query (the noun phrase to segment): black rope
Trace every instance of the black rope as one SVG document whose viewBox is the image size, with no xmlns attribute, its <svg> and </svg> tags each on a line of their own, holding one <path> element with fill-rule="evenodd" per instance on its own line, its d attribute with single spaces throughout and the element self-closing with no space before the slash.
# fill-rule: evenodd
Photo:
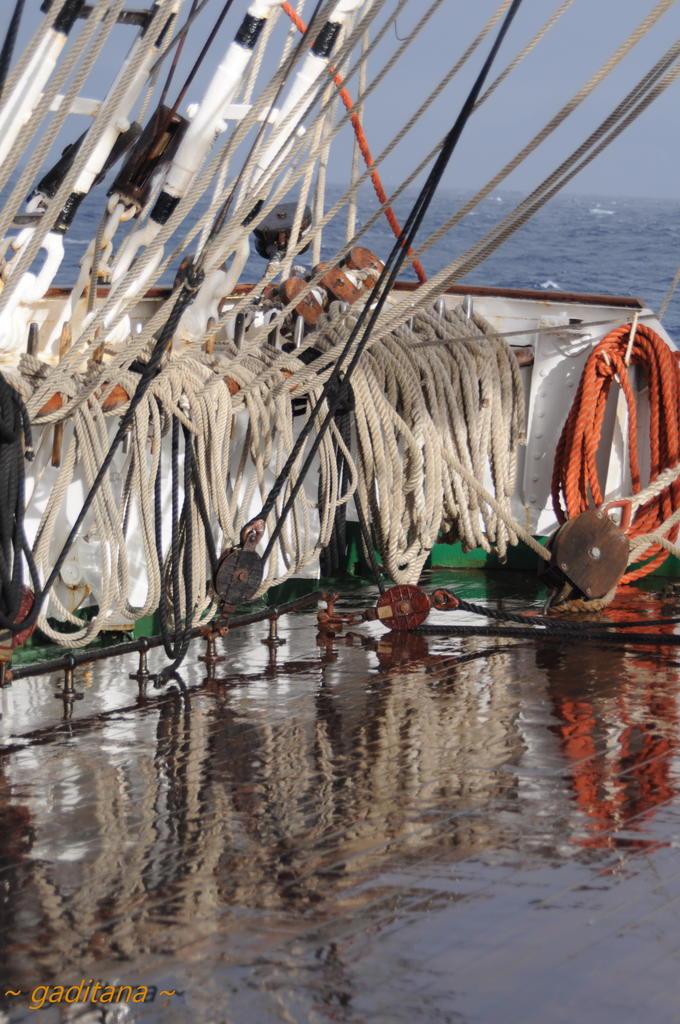
<svg viewBox="0 0 680 1024">
<path fill-rule="evenodd" d="M 373 578 L 381 594 L 385 592 L 386 588 L 383 578 L 383 572 L 377 561 L 374 550 L 373 542 L 369 526 L 357 487 L 354 497 L 354 501 L 361 533 L 366 554 Z"/>
<path fill-rule="evenodd" d="M 184 495 L 181 510 L 179 501 L 180 487 L 179 443 L 180 425 L 177 417 L 173 417 L 171 431 L 171 488 L 170 545 L 167 564 L 161 578 L 168 587 L 169 595 L 161 594 L 159 609 L 162 642 L 166 654 L 172 661 L 155 678 L 155 684 L 161 686 L 171 679 L 184 660 L 191 641 L 193 611 L 192 596 L 193 556 L 192 509 L 193 460 L 190 452 L 192 443 L 190 430 L 182 424 L 184 443 L 184 457 L 182 461 L 182 484 Z M 161 486 L 161 467 L 160 460 L 155 489 L 155 542 L 159 564 L 163 565 L 162 523 L 163 517 Z M 181 608 L 181 584 L 180 563 L 184 580 L 184 617 Z M 168 620 L 168 598 L 172 608 L 173 623 L 171 629 Z"/>
<path fill-rule="evenodd" d="M 212 532 L 212 526 L 209 516 L 201 482 L 194 446 L 193 436 L 190 431 L 185 431 L 185 457 L 190 460 L 191 477 L 193 485 L 193 489 L 198 510 L 203 524 L 213 578 L 216 571 L 219 559 Z"/>
<path fill-rule="evenodd" d="M 2 95 L 10 67 L 25 3 L 25 0 L 16 0 L 14 9 L 10 23 L 7 30 L 2 48 L 0 52 L 0 98 Z"/>
<path fill-rule="evenodd" d="M 270 534 L 263 558 L 268 557 L 281 532 L 285 518 L 289 513 L 338 406 L 344 400 L 343 386 L 347 384 L 367 344 L 374 326 L 411 247 L 413 241 L 476 102 L 500 46 L 522 0 L 513 0 L 486 60 L 455 122 L 443 142 L 439 154 L 394 246 L 338 358 L 324 387 L 287 460 L 274 483 L 260 512 L 255 518 L 266 520 L 273 509 L 309 436 L 324 405 L 327 404 L 327 410 L 301 467 L 295 483 Z M 342 367 L 362 329 L 363 333 L 343 374 Z"/>
<path fill-rule="evenodd" d="M 631 620 L 604 622 L 584 620 L 576 622 L 561 621 L 549 616 L 535 616 L 519 613 L 514 613 L 499 609 L 493 609 L 455 597 L 459 604 L 456 609 L 496 620 L 544 627 L 552 631 L 580 634 L 585 629 L 593 628 L 598 629 L 617 629 L 631 627 L 666 625 L 675 625 L 680 624 L 680 617 L 669 617 L 650 620 Z"/>
<path fill-rule="evenodd" d="M 191 68 L 173 104 L 172 113 L 176 113 L 184 98 L 195 76 L 202 64 L 224 20 L 232 5 L 235 0 L 226 0 L 223 8 L 214 23 L 210 33 L 202 49 Z M 173 72 L 185 41 L 190 21 L 190 18 L 184 26 L 184 36 L 179 44 L 176 57 L 173 63 Z M 190 17 L 194 14 L 198 0 L 194 0 L 194 5 Z M 164 96 L 171 82 L 167 81 Z"/>
<path fill-rule="evenodd" d="M 24 595 L 24 560 L 27 564 L 33 589 L 39 589 L 38 574 L 24 530 L 24 511 L 25 481 L 24 458 L 33 459 L 30 421 L 24 404 L 19 396 L 0 373 L 0 481 L 4 492 L 0 504 L 0 628 L 17 633 L 14 624 L 19 615 Z"/>
<path fill-rule="evenodd" d="M 331 535 L 328 545 L 320 551 L 320 571 L 322 577 L 333 577 L 344 571 L 346 564 L 346 521 L 347 507 L 345 503 L 336 507 Z M 333 443 L 339 494 L 343 494 L 346 486 L 347 462 L 342 447 L 335 437 Z M 335 426 L 340 439 L 349 449 L 351 437 L 351 410 L 338 411 L 335 417 Z M 321 491 L 321 481 L 320 479 L 318 494 L 319 505 L 323 502 L 324 496 Z"/>
<path fill-rule="evenodd" d="M 511 626 L 480 626 L 423 624 L 412 631 L 416 633 L 426 635 L 459 636 L 489 636 L 527 638 L 558 641 L 573 641 L 573 633 L 555 630 L 539 630 L 531 627 Z M 657 646 L 680 646 L 680 634 L 648 634 L 637 632 L 623 632 L 619 633 L 602 630 L 583 630 L 578 638 L 585 642 L 598 642 L 619 644 L 623 646 L 627 644 Z"/>
</svg>

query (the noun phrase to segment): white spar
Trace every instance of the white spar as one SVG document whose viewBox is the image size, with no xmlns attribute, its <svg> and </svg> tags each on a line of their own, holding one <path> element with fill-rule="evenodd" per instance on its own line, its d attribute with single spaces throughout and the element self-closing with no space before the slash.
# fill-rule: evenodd
<svg viewBox="0 0 680 1024">
<path fill-rule="evenodd" d="M 364 4 L 366 0 L 339 0 L 298 71 L 283 104 L 269 142 L 257 161 L 253 178 L 255 188 L 266 172 L 283 163 L 292 145 L 294 134 L 304 118 L 314 99 L 314 87 L 328 67 L 334 43 L 341 28 L 350 16 Z"/>
<path fill-rule="evenodd" d="M 76 203 L 88 193 L 102 169 L 120 133 L 129 128 L 128 117 L 148 79 L 152 63 L 158 56 L 160 37 L 154 47 L 146 46 L 143 31 L 138 36 L 107 94 L 114 97 L 129 75 L 131 69 L 137 69 L 121 93 L 114 110 L 110 112 L 102 134 L 77 176 L 70 199 Z M 0 318 L 0 349 L 13 348 L 15 331 L 14 316 L 19 303 L 32 303 L 42 298 L 52 283 L 62 261 L 64 253 L 62 231 L 48 231 L 41 245 L 47 255 L 38 275 L 27 271 L 18 282 Z M 156 0 L 152 26 L 158 27 L 164 6 L 168 15 L 178 13 L 185 0 Z M 15 255 L 12 261 L 17 260 L 32 238 L 35 228 L 26 228 L 10 243 Z M 38 207 L 44 203 L 44 198 L 38 195 L 30 202 Z M 24 333 L 24 323 L 19 326 L 20 333 Z"/>
<path fill-rule="evenodd" d="M 83 6 L 84 0 L 66 0 L 54 22 L 33 53 L 23 73 L 0 107 L 0 166 L 12 149 L 21 129 L 31 116 L 41 97 L 43 89 L 53 72 L 60 54 L 66 44 L 69 33 Z"/>
<path fill-rule="evenodd" d="M 146 224 L 130 234 L 122 244 L 112 272 L 112 281 L 114 285 L 126 275 L 140 248 L 151 243 L 193 181 L 217 135 L 224 129 L 224 113 L 234 99 L 253 52 L 263 24 L 275 8 L 280 7 L 285 0 L 256 0 L 250 6 L 238 33 L 227 49 L 221 62 L 216 69 L 203 97 L 167 170 L 162 190 Z M 162 259 L 162 251 L 134 281 L 126 294 L 133 295 L 140 291 Z"/>
</svg>

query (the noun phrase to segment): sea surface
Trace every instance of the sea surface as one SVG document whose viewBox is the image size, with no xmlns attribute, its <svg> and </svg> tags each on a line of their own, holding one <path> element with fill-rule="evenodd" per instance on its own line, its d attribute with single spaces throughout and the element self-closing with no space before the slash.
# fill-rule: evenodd
<svg viewBox="0 0 680 1024">
<path fill-rule="evenodd" d="M 680 199 L 593 196 L 567 193 L 557 196 L 504 243 L 492 256 L 460 281 L 477 285 L 629 295 L 640 299 L 657 311 L 680 264 Z M 488 197 L 424 254 L 422 261 L 428 277 L 456 259 L 510 213 L 523 196 L 516 192 L 498 192 Z M 103 197 L 99 193 L 84 205 L 66 239 L 66 256 L 56 283 L 71 284 L 81 255 L 96 230 Z M 415 241 L 417 248 L 471 197 L 468 192 L 445 191 L 436 193 Z M 394 236 L 383 216 L 360 241 L 384 259 L 394 243 Z M 328 228 L 322 257 L 327 259 L 345 242 L 346 214 L 341 212 Z M 670 335 L 680 339 L 680 289 L 676 291 L 664 320 Z M 359 205 L 359 222 L 367 220 L 377 207 L 372 191 L 363 190 Z M 253 252 L 243 275 L 247 281 L 259 278 L 266 264 Z M 403 224 L 417 193 L 412 192 L 400 199 L 394 209 Z M 327 208 L 341 193 L 337 187 L 328 189 Z M 165 281 L 171 280 L 175 270 L 167 273 Z M 413 277 L 406 267 L 403 277 Z"/>
</svg>

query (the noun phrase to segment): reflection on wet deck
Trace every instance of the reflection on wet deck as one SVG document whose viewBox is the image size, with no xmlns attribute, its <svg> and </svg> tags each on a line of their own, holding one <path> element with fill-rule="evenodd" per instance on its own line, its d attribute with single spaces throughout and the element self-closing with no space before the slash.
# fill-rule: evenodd
<svg viewBox="0 0 680 1024">
<path fill-rule="evenodd" d="M 31 1020 L 30 995 L 37 986 L 75 986 L 84 978 L 112 985 L 153 986 L 144 1005 L 46 1004 L 40 1021 L 368 1022 L 421 1021 L 550 1022 L 680 1020 L 675 990 L 679 951 L 680 877 L 675 848 L 680 833 L 677 648 L 617 648 L 550 641 L 386 636 L 375 626 L 318 646 L 312 617 L 305 612 L 281 623 L 286 645 L 271 654 L 262 624 L 229 636 L 217 681 L 202 682 L 204 667 L 194 659 L 183 672 L 189 687 L 136 706 L 133 659 L 77 672 L 86 696 L 64 723 L 51 679 L 19 681 L 2 694 L 0 786 L 0 986 L 7 1020 Z M 641 597 L 627 598 L 626 615 Z"/>
</svg>

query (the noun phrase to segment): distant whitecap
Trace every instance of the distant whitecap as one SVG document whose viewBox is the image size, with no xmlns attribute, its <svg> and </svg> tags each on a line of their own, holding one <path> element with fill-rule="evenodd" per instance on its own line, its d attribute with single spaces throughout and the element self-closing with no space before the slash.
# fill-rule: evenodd
<svg viewBox="0 0 680 1024">
<path fill-rule="evenodd" d="M 540 284 L 540 288 L 545 289 L 550 289 L 559 290 L 561 286 L 556 282 L 550 279 L 548 279 Z"/>
<path fill-rule="evenodd" d="M 589 210 L 590 214 L 601 215 L 613 215 L 615 211 L 597 206 Z"/>
</svg>

